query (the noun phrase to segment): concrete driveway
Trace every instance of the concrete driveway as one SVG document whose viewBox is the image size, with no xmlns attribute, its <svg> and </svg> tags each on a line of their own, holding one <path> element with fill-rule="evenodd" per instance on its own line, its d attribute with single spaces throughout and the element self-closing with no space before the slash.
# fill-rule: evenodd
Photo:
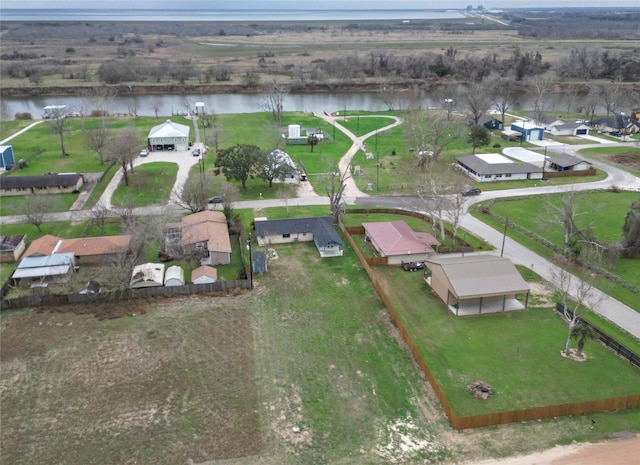
<svg viewBox="0 0 640 465">
<path fill-rule="evenodd" d="M 150 152 L 147 157 L 142 157 L 138 156 L 133 162 L 134 168 L 148 163 L 165 162 L 174 163 L 178 165 L 178 170 L 175 182 L 170 195 L 169 204 L 175 203 L 176 197 L 176 192 L 180 192 L 188 179 L 192 167 L 201 161 L 201 157 L 206 157 L 206 154 L 195 157 L 191 154 L 193 149 L 200 148 L 203 153 L 205 148 L 199 143 L 197 143 L 187 151 L 158 151 Z M 109 209 L 113 207 L 111 201 L 113 194 L 119 185 L 123 177 L 123 171 L 120 167 L 100 198 L 100 202 Z"/>
</svg>

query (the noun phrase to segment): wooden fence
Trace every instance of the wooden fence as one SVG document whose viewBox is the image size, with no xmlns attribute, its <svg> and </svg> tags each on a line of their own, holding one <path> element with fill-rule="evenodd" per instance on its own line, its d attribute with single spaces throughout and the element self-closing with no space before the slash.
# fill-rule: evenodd
<svg viewBox="0 0 640 465">
<path fill-rule="evenodd" d="M 386 307 L 414 359 L 427 379 L 454 428 L 458 430 L 558 417 L 584 414 L 625 408 L 640 407 L 640 394 L 613 398 L 566 404 L 545 406 L 511 411 L 469 416 L 458 416 L 453 409 L 446 396 L 421 354 L 413 342 L 408 332 L 404 327 L 383 287 L 373 272 L 371 267 L 351 236 L 351 231 L 355 231 L 358 227 L 345 227 L 341 225 L 346 238 L 360 260 L 372 283 L 375 290 Z"/>
<path fill-rule="evenodd" d="M 30 307 L 34 307 L 75 304 L 81 304 L 90 305 L 97 302 L 107 302 L 119 300 L 141 299 L 160 296 L 203 294 L 214 292 L 223 292 L 237 288 L 250 289 L 250 280 L 240 280 L 219 281 L 215 283 L 199 284 L 190 284 L 182 286 L 175 286 L 165 287 L 161 286 L 136 289 L 127 289 L 117 293 L 101 293 L 93 295 L 69 294 L 36 294 L 10 299 L 4 299 L 0 301 L 0 311 Z"/>
<path fill-rule="evenodd" d="M 572 170 L 566 171 L 544 171 L 544 179 L 556 178 L 567 177 L 594 176 L 597 174 L 597 170 L 594 168 L 590 168 L 586 170 L 576 171 Z"/>
</svg>

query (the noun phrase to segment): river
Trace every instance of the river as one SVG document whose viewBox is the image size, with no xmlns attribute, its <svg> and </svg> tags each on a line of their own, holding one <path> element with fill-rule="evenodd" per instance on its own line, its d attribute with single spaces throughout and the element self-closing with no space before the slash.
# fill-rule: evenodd
<svg viewBox="0 0 640 465">
<path fill-rule="evenodd" d="M 241 94 L 218 94 L 196 95 L 173 94 L 153 95 L 128 95 L 116 96 L 107 108 L 110 114 L 125 114 L 134 112 L 141 116 L 155 116 L 155 107 L 159 116 L 169 116 L 193 110 L 196 102 L 204 102 L 206 114 L 226 114 L 249 113 L 264 111 L 264 94 Z M 283 103 L 284 111 L 301 111 L 321 113 L 327 111 L 332 113 L 352 110 L 373 111 L 384 111 L 389 109 L 377 92 L 346 92 L 344 93 L 321 93 L 287 94 Z M 94 102 L 78 97 L 58 97 L 45 96 L 20 98 L 4 97 L 0 100 L 0 120 L 13 120 L 16 113 L 27 112 L 37 119 L 42 118 L 43 108 L 48 105 L 65 105 L 72 111 L 88 113 L 99 106 Z M 440 106 L 439 99 L 425 95 L 422 99 L 422 108 Z M 525 98 L 520 97 L 513 108 L 528 108 Z M 467 111 L 460 106 L 459 111 Z"/>
</svg>

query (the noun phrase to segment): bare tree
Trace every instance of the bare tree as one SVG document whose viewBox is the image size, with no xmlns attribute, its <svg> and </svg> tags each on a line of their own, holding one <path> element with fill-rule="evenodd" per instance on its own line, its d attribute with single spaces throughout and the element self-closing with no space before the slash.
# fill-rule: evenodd
<svg viewBox="0 0 640 465">
<path fill-rule="evenodd" d="M 280 199 L 284 200 L 286 209 L 286 216 L 289 217 L 289 199 L 296 197 L 296 191 L 297 185 L 290 183 L 284 183 L 279 186 L 276 194 Z"/>
<path fill-rule="evenodd" d="M 541 122 L 549 105 L 550 97 L 550 91 L 552 84 L 551 80 L 547 78 L 538 76 L 530 81 L 530 85 L 533 95 L 533 113 L 536 120 Z"/>
<path fill-rule="evenodd" d="M 567 188 L 561 195 L 558 203 L 553 202 L 554 197 L 550 197 L 545 204 L 545 216 L 547 223 L 560 226 L 563 234 L 563 254 L 568 257 L 572 242 L 576 240 L 579 229 L 575 222 L 576 218 L 580 213 L 578 212 L 576 191 Z"/>
<path fill-rule="evenodd" d="M 284 102 L 288 88 L 284 85 L 275 81 L 271 81 L 265 85 L 263 101 L 263 107 L 267 112 L 271 113 L 274 119 L 278 125 L 282 125 Z"/>
<path fill-rule="evenodd" d="M 62 204 L 60 197 L 55 195 L 41 194 L 31 194 L 24 197 L 21 208 L 24 213 L 26 218 L 26 222 L 35 226 L 40 233 L 41 231 L 41 226 L 44 222 L 46 214 L 61 210 Z"/>
<path fill-rule="evenodd" d="M 600 104 L 605 108 L 607 116 L 615 113 L 618 109 L 622 101 L 626 96 L 623 95 L 623 91 L 621 85 L 618 83 L 604 83 L 597 86 Z"/>
<path fill-rule="evenodd" d="M 122 222 L 124 228 L 126 228 L 131 224 L 136 222 L 135 212 L 135 208 L 137 207 L 136 201 L 130 197 L 126 197 L 125 199 L 118 201 L 113 204 L 113 211 L 121 218 Z"/>
<path fill-rule="evenodd" d="M 191 176 L 187 181 L 182 188 L 178 190 L 174 190 L 175 196 L 175 201 L 177 205 L 184 209 L 194 213 L 206 210 L 207 206 L 210 182 L 204 176 Z"/>
<path fill-rule="evenodd" d="M 480 118 L 487 113 L 491 106 L 492 102 L 488 87 L 488 86 L 481 83 L 475 83 L 465 89 L 461 96 L 461 97 L 470 113 L 473 120 L 473 125 L 478 125 Z"/>
<path fill-rule="evenodd" d="M 570 356 L 571 352 L 571 343 L 573 330 L 580 322 L 581 315 L 590 309 L 596 308 L 601 299 L 592 284 L 584 280 L 578 279 L 565 269 L 561 267 L 553 268 L 551 275 L 552 281 L 556 288 L 558 297 L 563 307 L 563 318 L 568 325 L 568 331 L 564 351 L 566 356 Z"/>
<path fill-rule="evenodd" d="M 503 128 L 505 124 L 505 114 L 513 107 L 513 100 L 517 85 L 514 77 L 498 77 L 489 81 L 489 94 L 492 102 L 496 109 L 500 114 Z"/>
<path fill-rule="evenodd" d="M 160 109 L 162 105 L 162 102 L 160 98 L 157 98 L 153 100 L 152 105 L 156 119 L 158 119 Z"/>
<path fill-rule="evenodd" d="M 340 217 L 344 212 L 345 206 L 343 197 L 346 186 L 345 181 L 350 178 L 350 175 L 348 165 L 345 169 L 344 172 L 340 173 L 335 163 L 331 161 L 327 162 L 329 172 L 321 176 L 321 181 L 330 200 L 330 212 L 333 223 L 338 224 Z"/>
<path fill-rule="evenodd" d="M 100 228 L 101 234 L 104 235 L 105 231 L 106 222 L 109 216 L 110 211 L 105 204 L 100 201 L 90 210 L 90 226 L 95 226 Z"/>
<path fill-rule="evenodd" d="M 406 124 L 406 133 L 409 144 L 416 154 L 417 162 L 418 167 L 425 168 L 428 164 L 430 159 L 436 161 L 446 146 L 461 137 L 460 130 L 460 121 L 456 118 L 448 119 L 443 111 L 425 111 L 420 109 L 410 112 L 405 120 Z"/>
<path fill-rule="evenodd" d="M 132 162 L 137 153 L 138 140 L 135 127 L 129 126 L 110 139 L 109 147 L 109 159 L 119 164 L 123 171 L 123 175 L 126 186 L 129 186 L 128 169 L 130 166 L 132 169 Z"/>
<path fill-rule="evenodd" d="M 68 131 L 68 121 L 64 114 L 59 114 L 54 117 L 48 120 L 47 123 L 48 124 L 52 134 L 56 135 L 59 139 L 62 156 L 69 156 L 66 152 L 64 139 L 65 135 Z"/>
<path fill-rule="evenodd" d="M 97 153 L 101 164 L 104 164 L 104 160 L 106 149 L 111 137 L 111 130 L 101 123 L 100 127 L 88 129 L 85 133 L 85 144 L 87 148 Z"/>
</svg>

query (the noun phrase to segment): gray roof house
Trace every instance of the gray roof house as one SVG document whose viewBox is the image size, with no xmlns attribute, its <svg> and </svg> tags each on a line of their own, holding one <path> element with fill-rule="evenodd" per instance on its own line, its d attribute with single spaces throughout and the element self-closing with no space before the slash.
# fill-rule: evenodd
<svg viewBox="0 0 640 465">
<path fill-rule="evenodd" d="M 591 121 L 592 126 L 601 132 L 625 132 L 630 134 L 640 132 L 640 123 L 621 113 L 620 113 Z"/>
<path fill-rule="evenodd" d="M 52 174 L 29 176 L 4 176 L 0 177 L 0 195 L 22 195 L 34 193 L 37 194 L 47 194 L 70 193 L 80 189 L 84 181 L 83 175 L 76 173 L 61 173 L 59 174 Z"/>
<path fill-rule="evenodd" d="M 592 167 L 592 164 L 586 161 L 572 155 L 566 154 L 561 154 L 551 157 L 547 157 L 548 164 L 550 169 L 558 171 L 582 171 L 587 170 Z"/>
<path fill-rule="evenodd" d="M 457 159 L 457 168 L 460 169 L 475 180 L 480 182 L 509 180 L 536 179 L 542 179 L 543 173 L 543 168 L 524 162 L 517 162 L 500 154 L 480 154 L 458 157 Z"/>
<path fill-rule="evenodd" d="M 567 123 L 551 126 L 548 130 L 552 135 L 563 136 L 569 136 L 588 135 L 589 130 L 589 126 L 587 124 L 580 122 L 576 122 L 572 123 Z"/>
<path fill-rule="evenodd" d="M 438 296 L 456 316 L 474 315 L 526 309 L 530 290 L 529 286 L 509 259 L 489 254 L 471 254 L 463 257 L 457 256 L 432 256 L 424 261 L 429 271 L 425 278 L 426 282 Z M 525 293 L 525 303 L 520 302 L 517 296 Z"/>
<path fill-rule="evenodd" d="M 343 255 L 343 243 L 335 229 L 330 217 L 309 217 L 305 218 L 292 218 L 273 220 L 256 220 L 254 223 L 258 244 L 262 246 L 272 244 L 307 242 L 313 241 L 321 257 L 334 257 Z"/>
</svg>

